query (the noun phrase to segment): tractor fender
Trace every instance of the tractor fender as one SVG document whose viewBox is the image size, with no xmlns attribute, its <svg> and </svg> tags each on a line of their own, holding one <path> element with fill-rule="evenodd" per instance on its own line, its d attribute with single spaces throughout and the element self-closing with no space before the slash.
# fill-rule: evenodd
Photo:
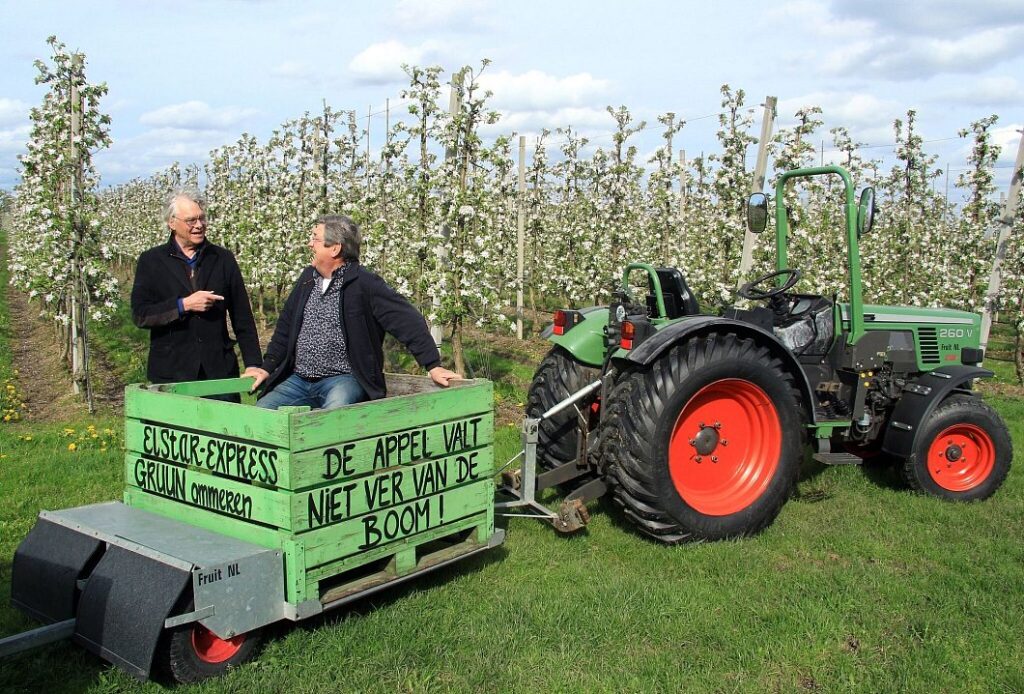
<svg viewBox="0 0 1024 694">
<path fill-rule="evenodd" d="M 566 350 L 578 361 L 589 366 L 600 368 L 603 362 L 605 351 L 605 329 L 608 323 L 608 314 L 609 310 L 607 306 L 595 306 L 579 309 L 584 320 L 562 335 L 553 335 L 552 325 L 548 325 L 541 333 L 542 337 Z"/>
<path fill-rule="evenodd" d="M 807 421 L 816 424 L 817 418 L 812 389 L 803 368 L 787 347 L 772 333 L 749 323 L 733 319 L 714 316 L 699 316 L 685 319 L 662 328 L 623 357 L 625 361 L 642 366 L 648 366 L 671 346 L 693 337 L 712 332 L 729 332 L 745 337 L 749 337 L 766 346 L 784 362 L 786 369 L 794 375 L 803 399 Z"/>
<path fill-rule="evenodd" d="M 954 392 L 969 393 L 968 383 L 975 378 L 988 378 L 994 375 L 992 371 L 977 366 L 961 365 L 941 366 L 922 374 L 906 386 L 891 415 L 884 434 L 882 451 L 903 460 L 910 455 L 914 448 L 921 425 L 926 422 L 937 405 Z"/>
</svg>

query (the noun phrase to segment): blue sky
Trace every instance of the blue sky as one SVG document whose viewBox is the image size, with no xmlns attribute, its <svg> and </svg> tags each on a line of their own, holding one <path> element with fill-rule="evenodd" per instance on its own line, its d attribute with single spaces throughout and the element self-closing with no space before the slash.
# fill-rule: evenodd
<svg viewBox="0 0 1024 694">
<path fill-rule="evenodd" d="M 88 57 L 88 78 L 110 86 L 102 108 L 112 117 L 113 146 L 94 159 L 105 185 L 156 172 L 174 161 L 202 162 L 211 148 L 233 141 L 244 131 L 265 138 L 281 121 L 320 109 L 324 98 L 335 108 L 381 111 L 387 98 L 397 118 L 404 81 L 400 63 L 442 64 L 449 72 L 487 57 L 493 61 L 484 73 L 503 120 L 491 131 L 532 135 L 542 129 L 570 125 L 606 145 L 614 123 L 603 107 L 624 104 L 649 124 L 667 110 L 691 121 L 675 141 L 691 155 L 714 150 L 715 119 L 693 120 L 719 111 L 720 84 L 744 89 L 753 108 L 769 94 L 779 97 L 779 127 L 791 124 L 794 110 L 809 103 L 823 107 L 826 126 L 847 125 L 857 140 L 874 146 L 865 155 L 886 157 L 893 120 L 916 108 L 920 132 L 941 166 L 964 167 L 970 143 L 955 136 L 972 121 L 996 113 L 1000 118 L 994 139 L 1003 146 L 999 183 L 1005 190 L 1024 117 L 1024 2 L 1013 0 L 858 1 L 792 0 L 785 2 L 595 1 L 397 0 L 362 3 L 222 0 L 29 2 L 0 1 L 0 187 L 9 188 L 17 181 L 17 158 L 28 136 L 28 109 L 42 100 L 43 88 L 34 84 L 33 60 L 48 57 L 47 35 L 53 34 Z M 636 141 L 645 156 L 661 143 L 655 126 Z M 384 131 L 383 113 L 370 118 L 371 137 Z"/>
</svg>

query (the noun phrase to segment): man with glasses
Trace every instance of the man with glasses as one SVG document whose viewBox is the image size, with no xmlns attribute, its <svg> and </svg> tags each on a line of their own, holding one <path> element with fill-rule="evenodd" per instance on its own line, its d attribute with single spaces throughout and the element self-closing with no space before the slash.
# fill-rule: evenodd
<svg viewBox="0 0 1024 694">
<path fill-rule="evenodd" d="M 151 330 L 147 376 L 154 383 L 161 383 L 237 377 L 239 373 L 234 344 L 228 333 L 226 319 L 228 314 L 249 376 L 261 362 L 259 340 L 249 300 L 237 262 L 231 252 L 206 240 L 207 223 L 203 199 L 196 190 L 179 189 L 168 196 L 164 210 L 164 219 L 171 233 L 167 242 L 142 253 L 138 260 L 131 297 L 132 318 L 137 327 Z M 238 402 L 238 395 L 220 398 Z"/>
<path fill-rule="evenodd" d="M 309 239 L 313 262 L 301 274 L 281 313 L 260 369 L 255 370 L 253 390 L 262 385 L 264 393 L 256 405 L 267 408 L 302 405 L 327 409 L 384 397 L 386 389 L 383 367 L 383 342 L 385 333 L 391 334 L 406 347 L 435 383 L 445 387 L 459 375 L 442 367 L 440 355 L 423 317 L 411 304 L 376 275 L 358 263 L 361 241 L 360 229 L 350 218 L 341 215 L 325 215 L 316 221 Z"/>
</svg>

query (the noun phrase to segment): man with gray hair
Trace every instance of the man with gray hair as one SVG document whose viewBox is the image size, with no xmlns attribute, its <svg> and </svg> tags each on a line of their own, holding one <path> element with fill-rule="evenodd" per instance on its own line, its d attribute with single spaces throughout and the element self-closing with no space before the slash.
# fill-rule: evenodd
<svg viewBox="0 0 1024 694">
<path fill-rule="evenodd" d="M 326 409 L 384 397 L 386 389 L 383 367 L 383 342 L 385 332 L 391 334 L 409 350 L 435 383 L 445 387 L 459 375 L 441 366 L 441 358 L 423 317 L 410 303 L 375 274 L 358 263 L 361 240 L 360 228 L 349 218 L 341 215 L 325 215 L 316 220 L 309 238 L 313 264 L 303 270 L 281 313 L 260 369 L 255 370 L 253 390 L 263 385 L 263 394 L 256 405 L 273 409 L 287 405 L 304 405 Z"/>
<path fill-rule="evenodd" d="M 228 333 L 226 318 L 228 314 L 249 375 L 261 361 L 259 340 L 249 300 L 236 259 L 231 252 L 208 241 L 206 237 L 207 225 L 203 199 L 195 189 L 178 189 L 168 196 L 164 210 L 164 220 L 171 233 L 168 241 L 141 254 L 138 260 L 131 297 L 132 318 L 137 326 L 151 331 L 147 374 L 151 382 L 158 383 L 237 377 L 239 373 L 234 344 Z M 238 401 L 237 395 L 223 398 Z"/>
</svg>

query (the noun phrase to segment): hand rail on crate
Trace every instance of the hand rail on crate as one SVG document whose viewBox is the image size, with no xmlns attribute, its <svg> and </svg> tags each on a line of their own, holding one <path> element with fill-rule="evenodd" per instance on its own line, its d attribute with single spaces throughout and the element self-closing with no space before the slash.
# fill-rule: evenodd
<svg viewBox="0 0 1024 694">
<path fill-rule="evenodd" d="M 248 393 L 254 381 L 252 377 L 234 378 L 159 384 L 154 384 L 142 386 L 148 390 L 190 396 L 202 397 L 210 395 L 241 393 Z"/>
</svg>

